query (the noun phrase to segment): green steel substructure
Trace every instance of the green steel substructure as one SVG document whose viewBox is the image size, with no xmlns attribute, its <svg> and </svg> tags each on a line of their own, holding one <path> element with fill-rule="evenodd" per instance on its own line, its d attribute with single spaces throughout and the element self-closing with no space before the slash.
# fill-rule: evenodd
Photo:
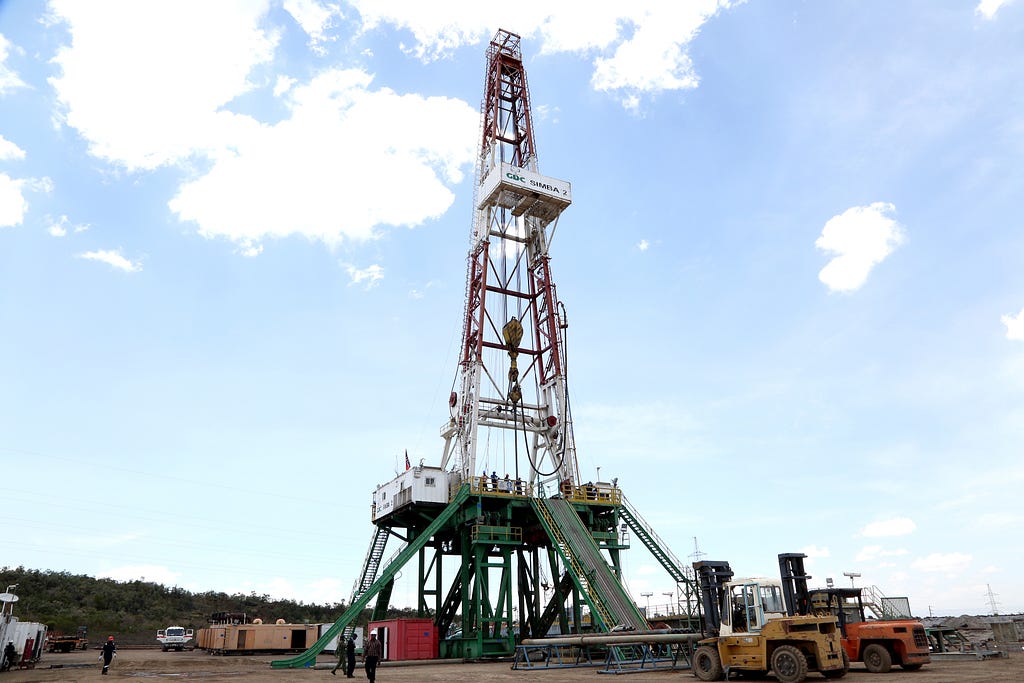
<svg viewBox="0 0 1024 683">
<path fill-rule="evenodd" d="M 621 523 L 640 526 L 642 522 L 635 511 L 623 513 L 623 500 L 619 489 L 585 490 L 582 486 L 567 496 L 546 497 L 491 490 L 481 478 L 473 478 L 458 488 L 448 506 L 409 504 L 376 523 L 408 544 L 390 564 L 381 567 L 376 579 L 309 650 L 297 657 L 272 662 L 278 668 L 310 666 L 333 636 L 345 630 L 374 599 L 373 619 L 384 619 L 397 573 L 415 559 L 418 590 L 417 616 L 433 618 L 441 636 L 440 657 L 470 659 L 513 655 L 519 638 L 546 636 L 553 627 L 560 633 L 607 631 L 618 624 L 645 631 L 648 623 L 621 583 L 621 549 L 618 530 Z M 658 545 L 651 531 L 644 536 L 645 546 Z M 377 567 L 369 556 L 367 567 Z M 672 554 L 661 550 L 661 558 Z"/>
</svg>

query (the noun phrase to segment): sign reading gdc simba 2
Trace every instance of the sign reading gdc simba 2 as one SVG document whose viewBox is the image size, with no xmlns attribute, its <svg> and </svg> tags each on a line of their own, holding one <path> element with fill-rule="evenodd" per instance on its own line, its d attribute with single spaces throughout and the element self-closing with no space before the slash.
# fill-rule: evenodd
<svg viewBox="0 0 1024 683">
<path fill-rule="evenodd" d="M 493 168 L 484 180 L 480 188 L 478 209 L 493 203 L 506 208 L 514 208 L 526 201 L 532 200 L 555 206 L 560 210 L 571 204 L 571 184 L 567 181 L 544 176 L 503 162 Z"/>
</svg>

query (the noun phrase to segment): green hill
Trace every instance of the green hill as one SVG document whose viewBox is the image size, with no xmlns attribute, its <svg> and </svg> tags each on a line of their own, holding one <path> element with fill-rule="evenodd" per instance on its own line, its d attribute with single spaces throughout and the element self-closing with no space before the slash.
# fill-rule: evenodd
<svg viewBox="0 0 1024 683">
<path fill-rule="evenodd" d="M 344 603 L 321 605 L 273 599 L 266 595 L 214 592 L 192 593 L 183 589 L 139 580 L 123 582 L 61 572 L 4 567 L 0 571 L 0 588 L 17 583 L 15 592 L 19 597 L 14 613 L 19 620 L 46 623 L 52 632 L 75 633 L 79 626 L 87 626 L 90 642 L 98 643 L 112 633 L 120 643 L 155 645 L 155 632 L 172 624 L 198 629 L 206 626 L 210 615 L 216 612 L 241 612 L 252 618 L 262 618 L 265 623 L 271 623 L 280 618 L 289 623 L 325 623 L 334 621 L 343 613 Z M 404 616 L 410 610 L 394 610 L 393 616 Z M 369 616 L 368 609 L 358 623 L 365 624 Z"/>
</svg>

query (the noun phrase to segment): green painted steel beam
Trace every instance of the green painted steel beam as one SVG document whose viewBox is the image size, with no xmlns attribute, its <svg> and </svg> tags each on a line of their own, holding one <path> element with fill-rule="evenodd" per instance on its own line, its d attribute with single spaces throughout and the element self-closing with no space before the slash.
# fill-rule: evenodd
<svg viewBox="0 0 1024 683">
<path fill-rule="evenodd" d="M 292 658 L 271 661 L 272 668 L 304 668 L 314 666 L 317 657 L 334 637 L 340 635 L 348 624 L 356 619 L 372 598 L 376 596 L 394 577 L 430 540 L 462 506 L 463 502 L 469 498 L 469 485 L 463 484 L 453 499 L 418 537 L 409 543 L 396 559 L 389 564 L 372 584 L 311 647 L 304 652 Z"/>
</svg>

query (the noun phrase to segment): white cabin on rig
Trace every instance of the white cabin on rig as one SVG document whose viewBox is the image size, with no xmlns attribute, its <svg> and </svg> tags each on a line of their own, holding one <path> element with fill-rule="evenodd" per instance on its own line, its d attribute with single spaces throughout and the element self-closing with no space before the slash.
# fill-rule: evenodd
<svg viewBox="0 0 1024 683">
<path fill-rule="evenodd" d="M 375 522 L 397 512 L 410 505 L 417 504 L 437 504 L 443 506 L 448 505 L 450 478 L 458 476 L 437 467 L 419 465 L 402 472 L 390 481 L 377 487 L 373 494 L 371 520 Z"/>
</svg>

